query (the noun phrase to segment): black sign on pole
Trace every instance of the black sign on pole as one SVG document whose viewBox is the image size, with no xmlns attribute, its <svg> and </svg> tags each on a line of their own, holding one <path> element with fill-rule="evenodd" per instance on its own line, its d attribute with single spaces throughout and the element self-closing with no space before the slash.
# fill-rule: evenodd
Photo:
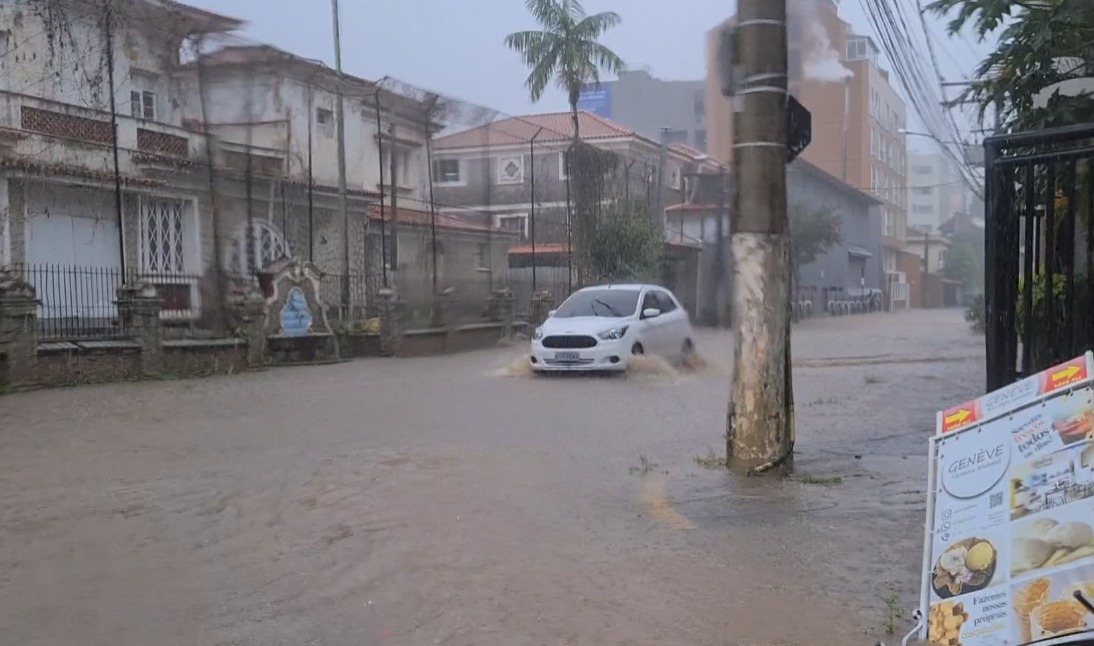
<svg viewBox="0 0 1094 646">
<path fill-rule="evenodd" d="M 787 118 L 787 163 L 793 161 L 811 142 L 811 114 L 793 95 L 788 95 Z"/>
</svg>

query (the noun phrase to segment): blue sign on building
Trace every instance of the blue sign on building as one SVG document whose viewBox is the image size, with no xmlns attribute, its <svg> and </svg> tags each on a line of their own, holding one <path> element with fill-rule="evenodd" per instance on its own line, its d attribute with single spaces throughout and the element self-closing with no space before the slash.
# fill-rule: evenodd
<svg viewBox="0 0 1094 646">
<path fill-rule="evenodd" d="M 598 87 L 591 85 L 583 87 L 579 95 L 577 105 L 578 109 L 592 112 L 604 118 L 611 118 L 611 85 L 602 85 Z"/>
<path fill-rule="evenodd" d="M 302 289 L 294 286 L 289 292 L 285 304 L 280 313 L 282 333 L 287 336 L 300 336 L 307 335 L 311 330 L 313 318 L 308 306 L 306 297 Z"/>
</svg>

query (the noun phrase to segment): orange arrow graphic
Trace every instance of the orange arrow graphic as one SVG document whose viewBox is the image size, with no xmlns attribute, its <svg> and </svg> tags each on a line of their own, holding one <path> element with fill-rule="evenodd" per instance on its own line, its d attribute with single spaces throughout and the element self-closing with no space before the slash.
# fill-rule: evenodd
<svg viewBox="0 0 1094 646">
<path fill-rule="evenodd" d="M 1072 365 L 1052 374 L 1051 377 L 1054 382 L 1070 379 L 1080 372 L 1081 370 L 1078 366 Z"/>
<path fill-rule="evenodd" d="M 959 410 L 945 417 L 946 426 L 949 427 L 963 423 L 972 415 L 971 411 L 964 409 L 959 409 Z"/>
</svg>

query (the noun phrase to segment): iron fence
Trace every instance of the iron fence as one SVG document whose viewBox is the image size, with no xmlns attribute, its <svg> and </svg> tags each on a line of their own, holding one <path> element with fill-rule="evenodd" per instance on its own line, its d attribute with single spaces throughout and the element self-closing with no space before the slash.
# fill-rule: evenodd
<svg viewBox="0 0 1094 646">
<path fill-rule="evenodd" d="M 118 289 L 125 284 L 144 282 L 153 286 L 162 300 L 161 316 L 165 322 L 185 323 L 199 319 L 202 311 L 202 275 L 170 273 L 123 272 L 120 268 L 53 264 L 16 264 L 6 268 L 14 271 L 25 281 L 34 287 L 39 304 L 37 312 L 37 330 L 39 339 L 52 341 L 67 340 L 121 338 L 124 334 L 119 317 L 117 303 Z"/>
<path fill-rule="evenodd" d="M 1094 236 L 1090 235 L 1094 206 L 1094 123 L 992 137 L 985 141 L 985 168 L 987 213 L 985 239 L 985 315 L 987 388 L 993 390 L 1094 348 Z"/>
</svg>

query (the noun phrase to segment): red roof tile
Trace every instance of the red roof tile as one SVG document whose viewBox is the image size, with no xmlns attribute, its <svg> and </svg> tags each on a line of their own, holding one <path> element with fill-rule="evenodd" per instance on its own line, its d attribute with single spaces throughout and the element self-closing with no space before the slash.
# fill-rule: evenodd
<svg viewBox="0 0 1094 646">
<path fill-rule="evenodd" d="M 535 254 L 560 253 L 568 253 L 570 247 L 565 243 L 540 243 L 535 246 Z M 509 246 L 508 253 L 512 255 L 532 254 L 532 244 L 518 244 Z"/>
<path fill-rule="evenodd" d="M 527 144 L 534 138 L 537 143 L 560 142 L 569 140 L 574 135 L 571 112 L 556 112 L 511 117 L 437 138 L 433 144 L 434 150 Z M 590 140 L 636 136 L 635 131 L 588 111 L 578 111 L 578 120 L 582 140 Z"/>
</svg>

